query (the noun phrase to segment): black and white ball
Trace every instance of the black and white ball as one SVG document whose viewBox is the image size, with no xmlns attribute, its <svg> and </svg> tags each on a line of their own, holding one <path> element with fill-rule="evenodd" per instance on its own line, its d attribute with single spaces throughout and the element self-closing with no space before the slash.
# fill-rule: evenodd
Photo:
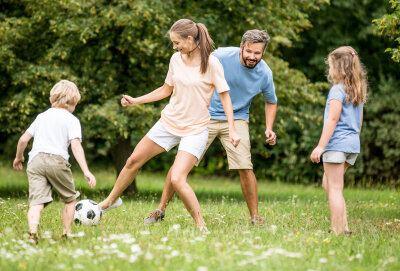
<svg viewBox="0 0 400 271">
<path fill-rule="evenodd" d="M 74 220 L 76 224 L 90 225 L 97 225 L 99 222 L 101 218 L 102 214 L 99 208 L 97 203 L 94 201 L 89 199 L 85 199 L 76 203 L 75 213 L 74 218 Z"/>
</svg>

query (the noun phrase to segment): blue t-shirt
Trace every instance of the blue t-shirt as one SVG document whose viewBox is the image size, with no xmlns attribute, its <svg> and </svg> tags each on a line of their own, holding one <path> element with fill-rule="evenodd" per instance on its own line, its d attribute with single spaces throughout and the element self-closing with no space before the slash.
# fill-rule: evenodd
<svg viewBox="0 0 400 271">
<path fill-rule="evenodd" d="M 363 104 L 362 103 L 358 106 L 354 106 L 351 102 L 345 102 L 346 97 L 346 93 L 342 84 L 337 84 L 330 89 L 326 104 L 324 116 L 324 126 L 328 117 L 329 109 L 329 102 L 334 99 L 340 101 L 342 104 L 342 109 L 339 120 L 332 136 L 328 144 L 325 149 L 325 151 L 331 150 L 335 151 L 339 151 L 347 153 L 360 153 L 360 141 L 358 133 L 359 133 L 361 126 L 361 120 Z"/>
<path fill-rule="evenodd" d="M 277 99 L 274 86 L 272 72 L 266 63 L 262 60 L 258 63 L 254 69 L 247 68 L 240 63 L 240 48 L 236 47 L 227 47 L 223 48 L 219 48 L 212 53 L 219 59 L 224 69 L 224 75 L 230 89 L 229 92 L 232 102 L 234 115 L 234 119 L 249 119 L 249 109 L 254 96 L 261 92 L 265 100 L 273 104 L 277 103 Z M 222 120 L 226 120 L 227 119 L 220 100 L 219 95 L 216 91 L 214 91 L 209 108 L 211 119 Z"/>
</svg>

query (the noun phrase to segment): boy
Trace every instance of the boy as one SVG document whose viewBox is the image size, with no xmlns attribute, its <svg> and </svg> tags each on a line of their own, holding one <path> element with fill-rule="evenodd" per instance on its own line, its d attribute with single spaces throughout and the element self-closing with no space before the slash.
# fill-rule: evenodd
<svg viewBox="0 0 400 271">
<path fill-rule="evenodd" d="M 27 170 L 29 185 L 29 208 L 27 216 L 29 231 L 29 238 L 37 243 L 39 238 L 38 233 L 38 228 L 41 212 L 47 205 L 53 201 L 51 194 L 53 187 L 64 203 L 63 218 L 63 238 L 66 238 L 71 232 L 72 224 L 75 211 L 75 203 L 80 194 L 75 188 L 69 162 L 68 146 L 71 144 L 71 149 L 91 188 L 94 188 L 96 184 L 96 179 L 89 170 L 86 161 L 84 151 L 81 145 L 81 128 L 79 120 L 72 114 L 81 97 L 78 88 L 74 83 L 67 80 L 61 80 L 54 86 L 50 92 L 50 102 L 52 107 L 39 115 L 19 140 L 17 148 L 16 157 L 13 163 L 14 170 L 22 170 L 24 159 L 23 153 L 30 139 L 34 137 L 33 145 L 29 155 Z"/>
</svg>

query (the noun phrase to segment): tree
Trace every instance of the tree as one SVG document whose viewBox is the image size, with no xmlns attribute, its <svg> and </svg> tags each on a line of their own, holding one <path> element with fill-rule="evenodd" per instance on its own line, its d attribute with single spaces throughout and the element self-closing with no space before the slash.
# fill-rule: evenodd
<svg viewBox="0 0 400 271">
<path fill-rule="evenodd" d="M 262 100 L 256 101 L 252 108 L 252 124 L 261 128 L 256 133 L 252 133 L 255 154 L 261 165 L 267 157 L 277 157 L 269 162 L 279 168 L 281 158 L 297 151 L 307 152 L 308 145 L 291 144 L 293 140 L 301 139 L 302 130 L 321 122 L 321 118 L 315 118 L 309 105 L 321 102 L 320 85 L 312 84 L 302 73 L 289 68 L 287 63 L 279 58 L 278 45 L 290 45 L 299 38 L 299 33 L 311 26 L 308 17 L 309 10 L 316 10 L 328 0 L 289 1 L 285 0 L 261 1 L 242 0 L 226 1 L 162 1 L 158 0 L 140 1 L 95 1 L 73 0 L 69 1 L 47 0 L 7 0 L 0 7 L 0 75 L 2 92 L 0 98 L 0 138 L 15 140 L 11 135 L 22 133 L 37 114 L 49 107 L 48 94 L 53 84 L 62 78 L 74 81 L 82 91 L 82 99 L 75 112 L 82 123 L 85 147 L 90 161 L 105 157 L 113 158 L 118 171 L 133 147 L 158 117 L 166 101 L 126 109 L 119 106 L 120 95 L 124 93 L 136 96 L 146 93 L 163 84 L 172 52 L 171 45 L 165 35 L 174 21 L 186 17 L 205 23 L 218 46 L 238 46 L 242 35 L 247 29 L 256 28 L 267 29 L 273 38 L 266 59 L 274 72 L 279 102 L 279 117 L 276 128 L 280 135 L 282 148 L 271 150 L 265 148 L 262 127 L 264 117 Z M 171 154 L 167 154 L 152 162 L 148 166 L 163 170 L 170 166 Z M 287 161 L 297 174 L 317 172 L 310 166 L 301 170 L 297 160 Z M 260 171 L 264 176 L 274 177 L 269 171 Z M 226 163 L 222 155 L 218 153 L 217 160 Z"/>
<path fill-rule="evenodd" d="M 378 19 L 372 20 L 378 29 L 380 34 L 385 36 L 389 38 L 389 40 L 393 41 L 398 44 L 396 48 L 387 48 L 385 52 L 390 52 L 392 55 L 392 59 L 396 62 L 400 62 L 400 2 L 397 0 L 390 0 L 391 6 L 394 11 L 390 14 L 386 14 L 382 17 Z"/>
</svg>

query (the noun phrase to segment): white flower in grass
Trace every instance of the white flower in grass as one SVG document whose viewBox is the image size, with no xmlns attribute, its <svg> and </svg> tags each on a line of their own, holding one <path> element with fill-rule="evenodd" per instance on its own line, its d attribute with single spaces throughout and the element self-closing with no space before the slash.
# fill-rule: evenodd
<svg viewBox="0 0 400 271">
<path fill-rule="evenodd" d="M 131 252 L 134 253 L 140 253 L 141 251 L 141 249 L 139 245 L 137 244 L 133 244 L 131 247 Z"/>
<path fill-rule="evenodd" d="M 181 228 L 180 224 L 175 224 L 169 229 L 172 230 L 179 230 Z"/>
<path fill-rule="evenodd" d="M 208 271 L 208 268 L 204 266 L 201 266 L 197 268 L 197 271 Z"/>
<path fill-rule="evenodd" d="M 252 232 L 248 231 L 243 231 L 242 234 L 250 234 Z"/>
<path fill-rule="evenodd" d="M 168 237 L 164 237 L 162 238 L 161 239 L 162 242 L 167 242 L 168 241 Z"/>
<path fill-rule="evenodd" d="M 205 238 L 203 237 L 199 237 L 201 236 L 197 237 L 193 240 L 201 242 L 205 241 Z"/>
<path fill-rule="evenodd" d="M 358 253 L 355 257 L 358 259 L 362 259 L 362 255 Z"/>
<path fill-rule="evenodd" d="M 354 260 L 354 256 L 350 256 L 348 259 L 349 261 L 353 261 Z"/>
<path fill-rule="evenodd" d="M 136 240 L 136 239 L 132 237 L 132 238 L 125 239 L 124 238 L 123 243 L 131 244 L 137 241 Z"/>
<path fill-rule="evenodd" d="M 95 251 L 96 250 L 99 250 L 100 248 L 100 247 L 96 245 L 97 246 L 94 246 Z"/>
<path fill-rule="evenodd" d="M 326 258 L 320 258 L 319 261 L 321 263 L 327 263 L 328 261 L 328 259 Z"/>
<path fill-rule="evenodd" d="M 140 234 L 143 235 L 150 235 L 150 232 L 148 231 L 141 231 Z"/>
<path fill-rule="evenodd" d="M 171 254 L 168 256 L 172 257 L 175 257 L 180 255 L 179 251 L 175 250 L 171 251 Z"/>
<path fill-rule="evenodd" d="M 80 264 L 75 264 L 74 266 L 73 264 L 73 269 L 84 269 L 84 266 Z"/>
<path fill-rule="evenodd" d="M 277 231 L 278 227 L 276 225 L 272 225 L 270 226 L 271 230 L 272 231 L 274 232 Z"/>
<path fill-rule="evenodd" d="M 136 262 L 138 258 L 138 256 L 136 255 L 130 255 L 129 262 L 132 263 Z"/>
<path fill-rule="evenodd" d="M 218 242 L 213 245 L 216 247 L 221 247 L 222 245 L 222 243 Z"/>
<path fill-rule="evenodd" d="M 155 257 L 154 256 L 152 253 L 148 252 L 147 251 L 144 257 L 146 260 L 151 260 Z"/>
<path fill-rule="evenodd" d="M 55 267 L 58 269 L 65 269 L 66 267 L 66 265 L 61 263 L 62 264 L 59 264 Z"/>
<path fill-rule="evenodd" d="M 118 245 L 116 243 L 112 243 L 110 246 L 110 248 L 116 249 L 117 247 L 118 249 Z"/>
</svg>

